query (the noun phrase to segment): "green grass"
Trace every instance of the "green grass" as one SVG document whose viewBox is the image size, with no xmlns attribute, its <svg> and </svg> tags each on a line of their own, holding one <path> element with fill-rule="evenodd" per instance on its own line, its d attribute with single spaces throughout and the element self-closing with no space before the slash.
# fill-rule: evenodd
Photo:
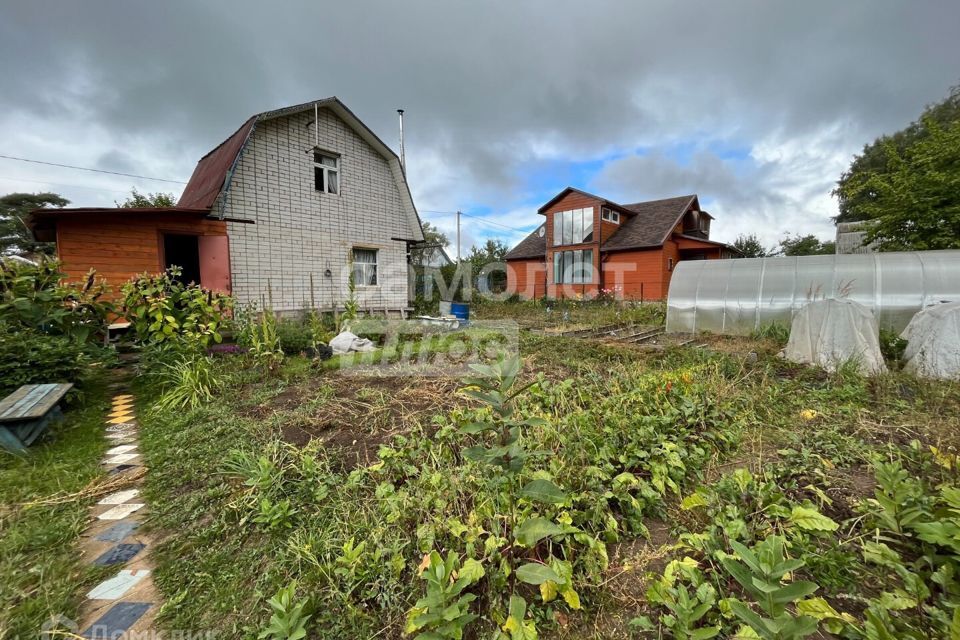
<svg viewBox="0 0 960 640">
<path fill-rule="evenodd" d="M 301 358 L 287 358 L 277 378 L 240 368 L 220 399 L 195 411 L 142 413 L 144 451 L 151 469 L 144 492 L 151 505 L 151 526 L 164 536 L 155 554 L 157 583 L 167 600 L 159 622 L 166 629 L 211 629 L 226 637 L 255 637 L 271 614 L 265 601 L 296 579 L 295 601 L 309 601 L 310 637 L 397 637 L 407 612 L 424 591 L 415 568 L 431 548 L 481 560 L 487 573 L 474 610 L 483 618 L 472 627 L 479 637 L 489 637 L 502 611 L 497 542 L 488 542 L 503 525 L 503 494 L 488 470 L 465 460 L 461 450 L 472 442 L 456 431 L 458 423 L 484 418 L 464 398 L 448 398 L 442 409 L 417 413 L 417 397 L 401 384 L 370 378 L 339 379 L 330 361 L 318 367 Z M 752 497 L 730 492 L 730 473 L 743 466 L 770 480 L 761 495 L 789 506 L 820 498 L 810 487 L 822 488 L 833 500 L 823 510 L 849 527 L 861 526 L 855 510 L 869 493 L 869 461 L 915 439 L 949 452 L 960 446 L 960 384 L 920 381 L 896 372 L 869 380 L 846 369 L 834 374 L 782 361 L 775 339 L 702 337 L 705 348 L 671 348 L 659 351 L 523 332 L 524 382 L 541 381 L 518 400 L 519 415 L 545 418 L 548 425 L 529 430 L 530 446 L 544 452 L 531 468 L 555 481 L 571 497 L 563 507 L 541 508 L 540 516 L 570 520 L 583 537 L 554 544 L 572 559 L 583 610 L 541 602 L 535 590 L 518 587 L 533 609 L 542 638 L 631 638 L 626 622 L 640 613 L 656 618 L 662 612 L 646 603 L 643 568 L 654 569 L 644 530 L 661 519 L 674 533 L 696 533 L 710 522 L 680 507 L 681 498 L 717 485 L 718 518 Z M 807 574 L 822 585 L 825 597 L 862 587 L 861 557 L 850 547 L 861 535 L 844 538 L 796 538 L 807 557 Z M 342 451 L 312 443 L 301 449 L 281 442 L 281 431 L 294 424 L 337 430 L 346 422 L 356 427 L 350 436 L 362 439 L 387 430 L 400 436 L 383 440 L 380 465 L 355 468 L 345 466 Z M 584 324 L 606 324 L 608 309 L 580 307 Z M 749 503 L 744 513 L 751 527 L 784 525 L 759 519 Z M 541 311 L 529 302 L 515 308 L 519 315 Z M 345 416 L 333 426 L 315 421 Z M 852 487 L 850 478 L 866 478 L 867 484 Z M 725 589 L 724 577 L 710 574 Z M 526 503 L 523 518 L 535 512 Z"/>
<path fill-rule="evenodd" d="M 567 330 L 624 323 L 635 323 L 640 325 L 659 326 L 665 324 L 666 306 L 663 302 L 638 303 L 634 302 L 605 302 L 562 300 L 538 300 L 518 302 L 500 302 L 479 300 L 471 306 L 471 318 L 481 320 L 506 319 L 515 320 L 524 328 L 537 329 L 549 328 Z"/>
<path fill-rule="evenodd" d="M 0 451 L 0 637 L 35 637 L 43 622 L 51 616 L 60 614 L 75 618 L 84 590 L 103 575 L 103 571 L 81 564 L 76 539 L 88 523 L 90 500 L 80 499 L 57 505 L 28 505 L 58 495 L 78 492 L 102 473 L 99 461 L 107 446 L 103 434 L 103 422 L 108 406 L 104 392 L 95 389 L 102 386 L 102 380 L 93 380 L 87 387 L 80 406 L 67 408 L 64 421 L 53 425 L 43 441 L 31 447 L 28 456 L 19 457 Z"/>
</svg>

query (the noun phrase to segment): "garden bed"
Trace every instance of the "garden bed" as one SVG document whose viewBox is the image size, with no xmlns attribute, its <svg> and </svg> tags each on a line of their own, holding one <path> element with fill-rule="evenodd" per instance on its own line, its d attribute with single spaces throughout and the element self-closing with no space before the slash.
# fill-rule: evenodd
<svg viewBox="0 0 960 640">
<path fill-rule="evenodd" d="M 481 461 L 473 447 L 492 447 L 494 433 L 468 426 L 496 419 L 482 397 L 465 395 L 463 378 L 354 376 L 292 356 L 267 377 L 241 357 L 216 402 L 185 412 L 158 411 L 144 416 L 144 450 L 152 470 L 147 488 L 159 537 L 157 582 L 169 602 L 159 621 L 168 629 L 211 629 L 227 637 L 257 635 L 273 621 L 303 626 L 311 637 L 401 637 L 424 621 L 422 567 L 440 568 L 448 552 L 476 599 L 463 605 L 465 637 L 511 636 L 517 625 L 544 638 L 682 636 L 676 599 L 683 589 L 704 612 L 683 624 L 728 638 L 747 624 L 727 604 L 733 597 L 764 613 L 722 560 L 735 544 L 775 554 L 778 535 L 803 564 L 785 579 L 815 584 L 816 591 L 790 600 L 788 615 L 838 637 L 865 637 L 867 624 L 886 625 L 903 637 L 926 624 L 931 637 L 948 626 L 948 618 L 887 607 L 907 587 L 896 566 L 864 562 L 868 532 L 887 525 L 875 496 L 896 490 L 885 463 L 901 465 L 923 518 L 933 517 L 939 482 L 953 483 L 955 449 L 960 445 L 960 385 L 919 381 L 895 372 L 870 381 L 844 369 L 835 375 L 781 361 L 774 340 L 701 336 L 683 347 L 681 339 L 658 348 L 521 333 L 522 366 L 516 385 L 515 416 L 537 420 L 522 428 L 521 450 L 533 452 L 515 478 Z M 928 553 L 908 538 L 885 532 L 905 563 Z M 537 498 L 517 498 L 508 487 L 537 480 L 553 485 Z M 949 590 L 925 595 L 930 611 L 949 611 Z M 526 565 L 547 567 L 560 582 L 537 587 L 532 571 Z M 525 521 L 546 521 L 540 537 L 522 533 Z M 284 592 L 290 603 L 281 614 L 266 601 Z M 524 611 L 516 608 L 510 594 L 525 601 Z M 594 326 L 610 320 L 603 308 Z"/>
</svg>

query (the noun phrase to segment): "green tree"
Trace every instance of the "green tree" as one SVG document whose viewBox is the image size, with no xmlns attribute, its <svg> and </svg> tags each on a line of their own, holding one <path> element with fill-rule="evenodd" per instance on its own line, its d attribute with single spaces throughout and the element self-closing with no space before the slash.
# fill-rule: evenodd
<svg viewBox="0 0 960 640">
<path fill-rule="evenodd" d="M 953 88 L 945 99 L 926 108 L 919 118 L 900 131 L 879 138 L 864 148 L 838 182 L 833 194 L 838 197 L 840 213 L 835 219 L 839 222 L 874 220 L 865 237 L 866 243 L 875 242 L 879 250 L 921 250 L 955 248 L 960 247 L 960 136 L 960 86 Z"/>
<path fill-rule="evenodd" d="M 859 201 L 858 212 L 874 222 L 867 231 L 865 242 L 875 242 L 881 251 L 951 249 L 960 248 L 960 119 L 943 126 L 930 116 L 925 116 L 921 123 L 923 135 L 902 150 L 890 139 L 881 144 L 882 164 L 874 169 L 859 172 L 845 181 L 838 189 L 847 199 Z"/>
<path fill-rule="evenodd" d="M 766 257 L 773 252 L 767 250 L 762 244 L 756 234 L 740 234 L 732 244 L 733 247 L 738 250 L 743 258 L 747 258 Z"/>
<path fill-rule="evenodd" d="M 171 193 L 161 193 L 163 192 L 142 194 L 136 188 L 132 188 L 130 196 L 122 202 L 115 202 L 116 206 L 120 208 L 140 208 L 163 207 L 172 207 L 176 206 L 176 197 Z"/>
<path fill-rule="evenodd" d="M 779 241 L 780 253 L 786 256 L 831 255 L 835 253 L 835 241 L 822 241 L 812 234 L 801 236 L 799 234 L 795 236 L 788 235 Z"/>
<path fill-rule="evenodd" d="M 36 241 L 26 223 L 27 217 L 32 210 L 43 208 L 61 208 L 69 204 L 70 201 L 55 193 L 11 193 L 0 198 L 0 255 L 12 255 L 23 256 L 33 254 L 54 255 L 55 243 L 42 243 Z"/>
<path fill-rule="evenodd" d="M 474 245 L 465 260 L 470 263 L 473 282 L 475 287 L 479 287 L 481 277 L 486 277 L 489 290 L 495 292 L 502 291 L 506 286 L 506 272 L 502 269 L 491 269 L 484 275 L 484 268 L 488 265 L 495 263 L 504 263 L 509 249 L 500 239 L 488 239 L 482 246 Z"/>
<path fill-rule="evenodd" d="M 423 267 L 429 265 L 441 266 L 442 250 L 449 242 L 448 237 L 434 225 L 428 222 L 424 222 L 422 226 L 424 238 L 424 242 L 412 247 L 410 252 L 411 260 L 411 264 L 415 267 Z"/>
</svg>

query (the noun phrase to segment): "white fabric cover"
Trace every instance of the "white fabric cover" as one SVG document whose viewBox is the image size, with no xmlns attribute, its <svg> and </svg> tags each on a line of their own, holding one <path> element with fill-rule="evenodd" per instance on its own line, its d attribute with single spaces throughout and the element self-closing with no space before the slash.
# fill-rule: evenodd
<svg viewBox="0 0 960 640">
<path fill-rule="evenodd" d="M 789 339 L 784 355 L 789 361 L 818 365 L 829 371 L 835 371 L 847 361 L 856 361 L 861 373 L 868 374 L 880 373 L 886 369 L 879 345 L 879 328 L 875 317 L 867 307 L 847 299 L 825 299 L 809 303 L 798 311 L 793 320 Z"/>
<path fill-rule="evenodd" d="M 348 331 L 344 331 L 331 340 L 329 344 L 334 354 L 343 354 L 351 352 L 367 352 L 375 350 L 375 346 L 370 340 L 359 337 Z"/>
<path fill-rule="evenodd" d="M 930 306 L 916 313 L 900 336 L 908 341 L 904 355 L 905 362 L 904 369 L 919 376 L 932 378 L 960 380 L 960 302 L 950 302 Z"/>
</svg>

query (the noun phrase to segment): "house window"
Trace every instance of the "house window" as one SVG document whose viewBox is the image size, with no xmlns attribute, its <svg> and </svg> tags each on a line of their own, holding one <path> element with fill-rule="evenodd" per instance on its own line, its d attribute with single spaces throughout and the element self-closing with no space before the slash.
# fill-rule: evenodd
<svg viewBox="0 0 960 640">
<path fill-rule="evenodd" d="M 314 151 L 313 156 L 315 187 L 316 191 L 334 194 L 339 194 L 339 158 L 334 155 L 324 152 L 318 151 Z"/>
<path fill-rule="evenodd" d="M 668 271 L 672 271 L 674 266 L 674 260 L 672 257 L 668 258 Z"/>
<path fill-rule="evenodd" d="M 554 260 L 554 283 L 559 284 L 581 284 L 592 283 L 593 269 L 592 250 L 562 251 L 553 252 Z"/>
<path fill-rule="evenodd" d="M 601 214 L 602 220 L 616 224 L 619 224 L 620 220 L 620 213 L 612 210 L 608 208 L 603 208 Z"/>
<path fill-rule="evenodd" d="M 352 253 L 353 259 L 353 272 L 354 284 L 360 286 L 374 286 L 378 284 L 377 275 L 378 250 L 374 249 L 370 249 L 354 248 Z"/>
<path fill-rule="evenodd" d="M 593 241 L 593 208 L 587 208 L 553 213 L 553 246 L 587 243 Z"/>
</svg>

